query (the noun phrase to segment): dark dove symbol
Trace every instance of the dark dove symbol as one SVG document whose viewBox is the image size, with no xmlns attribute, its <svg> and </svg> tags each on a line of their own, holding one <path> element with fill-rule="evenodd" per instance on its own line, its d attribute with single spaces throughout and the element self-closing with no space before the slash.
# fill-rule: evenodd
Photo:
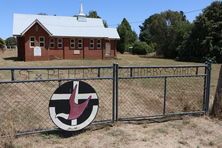
<svg viewBox="0 0 222 148">
<path fill-rule="evenodd" d="M 80 104 L 76 104 L 75 102 L 76 92 L 77 86 L 76 84 L 71 95 L 69 99 L 69 107 L 70 105 L 69 115 L 63 113 L 55 115 L 57 116 L 55 117 L 61 117 L 68 120 L 73 120 L 79 118 L 82 114 L 88 105 L 89 101 L 92 97 L 91 94 L 86 101 Z"/>
</svg>

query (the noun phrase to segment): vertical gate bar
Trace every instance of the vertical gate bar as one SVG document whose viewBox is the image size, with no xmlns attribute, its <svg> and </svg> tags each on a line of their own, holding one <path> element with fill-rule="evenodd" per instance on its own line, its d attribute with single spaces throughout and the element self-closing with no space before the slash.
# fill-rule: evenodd
<svg viewBox="0 0 222 148">
<path fill-rule="evenodd" d="M 58 79 L 61 77 L 59 76 L 60 74 L 59 75 L 60 72 L 58 68 Z"/>
<path fill-rule="evenodd" d="M 202 111 L 206 111 L 206 99 L 207 85 L 206 87 L 207 81 L 207 67 L 205 67 L 205 70 L 204 75 L 205 73 L 204 80 L 204 86 L 203 99 Z"/>
<path fill-rule="evenodd" d="M 132 70 L 132 66 L 130 69 L 130 77 L 134 76 L 133 75 Z"/>
<path fill-rule="evenodd" d="M 100 66 L 98 69 L 98 73 L 97 77 L 100 77 Z"/>
<path fill-rule="evenodd" d="M 209 111 L 209 105 L 210 91 L 211 76 L 211 61 L 208 61 L 207 64 L 207 88 L 206 103 L 206 113 L 210 112 Z"/>
<path fill-rule="evenodd" d="M 70 78 L 70 69 L 68 69 L 68 78 Z"/>
<path fill-rule="evenodd" d="M 164 100 L 163 111 L 163 115 L 165 115 L 166 111 L 166 101 L 167 87 L 167 77 L 164 77 Z"/>
<path fill-rule="evenodd" d="M 113 97 L 112 102 L 112 123 L 114 123 L 115 119 L 115 107 L 116 107 L 115 103 L 116 101 L 115 100 L 116 96 L 115 92 L 116 88 L 116 66 L 117 65 L 113 64 L 113 80 L 112 78 L 113 82 L 113 88 L 112 93 Z"/>
<path fill-rule="evenodd" d="M 14 81 L 15 80 L 14 69 L 12 69 L 11 72 L 11 81 Z"/>
<path fill-rule="evenodd" d="M 118 75 L 119 71 L 118 73 L 119 69 L 119 65 L 117 63 L 116 65 L 116 121 L 118 121 L 118 106 L 119 108 L 118 99 L 119 99 L 118 96 L 118 91 L 119 87 L 118 89 L 119 74 Z"/>
<path fill-rule="evenodd" d="M 47 69 L 47 70 L 48 80 L 49 78 L 49 69 Z"/>
<path fill-rule="evenodd" d="M 61 85 L 61 80 L 58 80 L 58 87 L 62 86 Z"/>
<path fill-rule="evenodd" d="M 196 75 L 198 75 L 199 69 L 199 67 L 196 67 Z"/>
</svg>

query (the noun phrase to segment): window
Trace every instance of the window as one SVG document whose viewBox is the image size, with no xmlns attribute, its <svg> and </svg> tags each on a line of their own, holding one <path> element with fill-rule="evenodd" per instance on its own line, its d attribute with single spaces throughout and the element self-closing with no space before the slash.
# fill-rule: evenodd
<svg viewBox="0 0 222 148">
<path fill-rule="evenodd" d="M 49 44 L 49 48 L 55 48 L 55 39 L 53 38 L 51 38 Z"/>
<path fill-rule="evenodd" d="M 83 47 L 83 40 L 82 39 L 78 39 L 78 49 L 82 49 Z"/>
<path fill-rule="evenodd" d="M 97 49 L 101 49 L 102 44 L 101 39 L 98 39 L 97 42 Z"/>
<path fill-rule="evenodd" d="M 33 37 L 30 37 L 29 44 L 30 42 L 30 46 L 31 48 L 35 47 L 35 37 L 31 36 Z"/>
<path fill-rule="evenodd" d="M 44 36 L 40 36 L 39 39 L 39 43 L 40 47 L 45 47 L 45 37 Z"/>
<path fill-rule="evenodd" d="M 63 40 L 60 38 L 58 38 L 57 41 L 57 47 L 59 48 L 63 48 Z"/>
<path fill-rule="evenodd" d="M 75 39 L 70 39 L 70 47 L 71 49 L 75 49 Z"/>
<path fill-rule="evenodd" d="M 90 39 L 90 43 L 89 47 L 90 49 L 94 49 L 94 39 Z"/>
</svg>

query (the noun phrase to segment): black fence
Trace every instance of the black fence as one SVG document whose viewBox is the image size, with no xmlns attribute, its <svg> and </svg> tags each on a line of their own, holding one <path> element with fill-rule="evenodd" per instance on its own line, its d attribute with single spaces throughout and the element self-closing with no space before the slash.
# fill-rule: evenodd
<svg viewBox="0 0 222 148">
<path fill-rule="evenodd" d="M 193 114 L 203 114 L 208 112 L 209 104 L 211 64 L 207 63 L 208 64 L 183 66 L 151 66 L 139 67 L 119 66 L 117 63 L 112 66 L 80 67 L 52 67 L 30 68 L 0 68 L 0 119 L 0 136 L 6 136 L 14 131 L 17 135 L 45 131 L 57 129 L 50 119 L 48 110 L 49 100 L 55 90 L 64 83 L 70 81 L 84 81 L 94 87 L 99 97 L 99 111 L 93 124 L 100 123 L 112 123 L 121 120 L 131 120 L 156 118 L 174 115 Z"/>
</svg>

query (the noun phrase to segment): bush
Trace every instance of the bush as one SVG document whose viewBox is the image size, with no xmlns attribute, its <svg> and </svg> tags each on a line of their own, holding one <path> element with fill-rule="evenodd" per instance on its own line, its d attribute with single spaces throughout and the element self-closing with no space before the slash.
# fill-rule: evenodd
<svg viewBox="0 0 222 148">
<path fill-rule="evenodd" d="M 125 47 L 123 43 L 118 43 L 117 47 L 117 51 L 119 51 L 122 55 L 124 53 L 125 49 Z"/>
<path fill-rule="evenodd" d="M 133 54 L 144 55 L 153 51 L 153 50 L 154 49 L 145 42 L 139 42 L 139 41 L 135 43 L 133 47 L 132 52 Z"/>
<path fill-rule="evenodd" d="M 0 39 L 0 49 L 6 48 L 5 47 L 5 42 L 1 37 Z"/>
</svg>

